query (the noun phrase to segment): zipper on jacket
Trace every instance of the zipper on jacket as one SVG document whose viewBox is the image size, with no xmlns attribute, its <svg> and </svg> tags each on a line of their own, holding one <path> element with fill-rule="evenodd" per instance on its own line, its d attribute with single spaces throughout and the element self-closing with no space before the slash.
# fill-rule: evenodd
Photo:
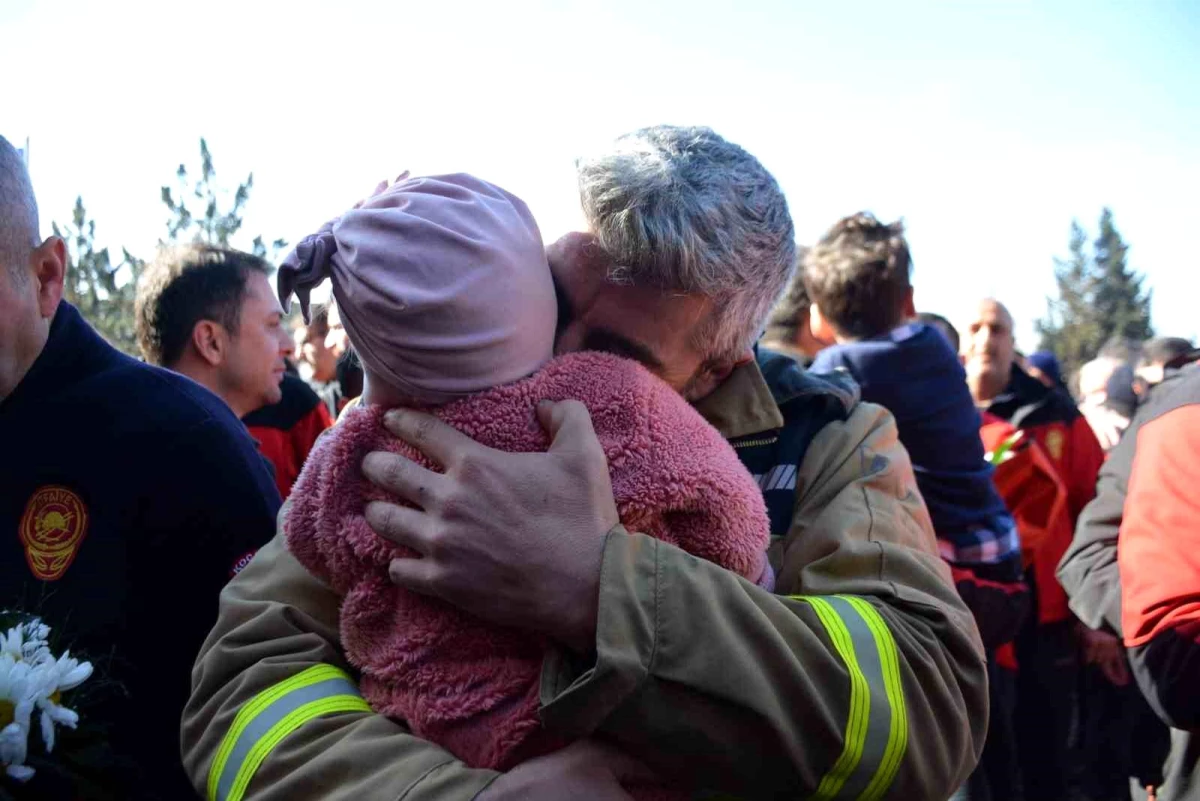
<svg viewBox="0 0 1200 801">
<path fill-rule="evenodd" d="M 735 450 L 750 447 L 754 447 L 773 444 L 777 442 L 779 438 L 778 436 L 772 436 L 774 437 L 755 439 L 737 443 L 732 445 Z"/>
</svg>

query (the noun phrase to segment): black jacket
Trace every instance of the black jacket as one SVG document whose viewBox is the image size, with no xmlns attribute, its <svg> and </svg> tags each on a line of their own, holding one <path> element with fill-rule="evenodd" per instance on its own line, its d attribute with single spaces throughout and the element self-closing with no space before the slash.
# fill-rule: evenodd
<svg viewBox="0 0 1200 801">
<path fill-rule="evenodd" d="M 183 799 L 192 797 L 179 758 L 179 717 L 189 695 L 191 664 L 216 615 L 218 593 L 225 583 L 272 534 L 280 502 L 269 468 L 243 426 L 221 401 L 188 378 L 134 361 L 106 344 L 65 301 L 53 320 L 47 345 L 27 375 L 0 407 L 0 607 L 38 614 L 54 629 L 58 646 L 94 663 L 95 675 L 63 701 L 81 714 L 81 729 L 74 735 L 60 729 L 60 742 L 29 783 L 18 787 L 0 777 L 0 797 L 57 798 Z M 42 752 L 36 723 L 29 743 L 32 757 Z M 80 787 L 56 771 L 56 765 L 85 778 Z"/>
</svg>

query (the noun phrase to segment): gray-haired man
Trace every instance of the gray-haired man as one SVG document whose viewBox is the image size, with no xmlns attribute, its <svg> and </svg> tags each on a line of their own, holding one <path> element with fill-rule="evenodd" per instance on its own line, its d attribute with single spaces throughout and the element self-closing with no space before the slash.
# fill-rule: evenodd
<svg viewBox="0 0 1200 801">
<path fill-rule="evenodd" d="M 363 464 L 367 477 L 418 508 L 373 503 L 366 515 L 378 532 L 425 557 L 392 562 L 392 580 L 497 623 L 541 632 L 559 644 L 547 654 L 542 687 L 544 725 L 580 743 L 502 774 L 471 768 L 382 715 L 354 712 L 297 718 L 290 712 L 315 692 L 306 677 L 348 670 L 338 639 L 338 598 L 291 558 L 278 537 L 223 595 L 221 618 L 200 656 L 183 729 L 184 759 L 196 786 L 221 799 L 232 775 L 249 799 L 623 798 L 619 782 L 644 770 L 597 740 L 601 738 L 643 761 L 663 783 L 754 797 L 946 798 L 977 761 L 987 721 L 984 657 L 972 619 L 953 589 L 891 416 L 881 408 L 857 402 L 853 389 L 805 374 L 786 358 L 752 348 L 772 304 L 787 282 L 796 257 L 792 224 L 779 186 L 752 156 L 707 129 L 660 126 L 622 137 L 610 151 L 579 163 L 580 189 L 590 230 L 566 236 L 547 249 L 560 297 L 558 350 L 605 349 L 640 361 L 688 398 L 728 438 L 763 486 L 771 518 L 778 595 L 762 590 L 715 566 L 618 525 L 604 457 L 583 407 L 568 400 L 542 415 L 555 443 L 547 454 L 511 454 L 488 450 L 423 414 L 399 412 L 389 426 L 447 468 L 437 475 L 389 454 L 371 454 Z M 353 693 L 349 675 L 328 684 L 333 699 Z"/>
</svg>

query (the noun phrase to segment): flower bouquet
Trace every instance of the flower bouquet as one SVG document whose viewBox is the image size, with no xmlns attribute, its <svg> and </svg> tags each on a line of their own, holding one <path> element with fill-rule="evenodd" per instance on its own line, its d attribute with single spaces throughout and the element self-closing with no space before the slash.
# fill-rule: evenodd
<svg viewBox="0 0 1200 801">
<path fill-rule="evenodd" d="M 31 747 L 48 755 L 54 750 L 57 727 L 76 728 L 79 715 L 65 704 L 64 695 L 86 681 L 92 675 L 92 664 L 72 658 L 67 651 L 56 657 L 50 646 L 50 628 L 38 618 L 3 611 L 0 615 L 0 777 L 0 799 L 6 795 L 2 785 L 7 782 L 26 783 L 35 775 L 36 769 L 29 764 Z M 34 736 L 35 725 L 41 738 Z"/>
</svg>

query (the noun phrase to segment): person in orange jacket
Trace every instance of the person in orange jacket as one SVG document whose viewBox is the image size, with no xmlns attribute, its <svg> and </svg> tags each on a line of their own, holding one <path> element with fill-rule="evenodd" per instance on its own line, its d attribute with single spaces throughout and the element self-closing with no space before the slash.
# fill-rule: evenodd
<svg viewBox="0 0 1200 801">
<path fill-rule="evenodd" d="M 1124 755 L 1112 754 L 1109 761 L 1128 762 L 1129 772 L 1162 801 L 1194 797 L 1200 787 L 1199 748 L 1187 731 L 1199 729 L 1200 709 L 1196 694 L 1200 648 L 1196 643 L 1196 589 L 1200 584 L 1200 565 L 1194 555 L 1200 508 L 1193 494 L 1200 472 L 1200 366 L 1169 377 L 1155 388 L 1134 418 L 1130 428 L 1101 471 L 1097 497 L 1082 513 L 1072 544 L 1057 571 L 1080 621 L 1092 628 L 1108 630 L 1123 639 L 1134 683 L 1149 704 L 1142 703 Z M 1178 728 L 1168 735 L 1154 716 Z"/>
<path fill-rule="evenodd" d="M 1047 387 L 1017 366 L 1012 316 L 1001 303 L 991 298 L 980 302 L 967 326 L 960 348 L 970 390 L 978 407 L 1022 431 L 1045 452 L 1066 489 L 1067 525 L 1054 527 L 1032 552 L 1026 575 L 1034 593 L 1034 611 L 1015 644 L 1018 669 L 1014 718 L 1022 779 L 1028 799 L 1061 798 L 1067 791 L 1068 738 L 1077 673 L 1075 624 L 1067 605 L 1067 598 L 1053 572 L 1069 545 L 1077 516 L 1094 495 L 1096 478 L 1105 456 L 1093 432 L 1065 392 Z M 1006 496 L 1011 508 L 1014 499 Z"/>
<path fill-rule="evenodd" d="M 1200 484 L 1200 367 L 1191 368 L 1160 386 L 1136 419 L 1130 434 L 1136 440 L 1120 454 L 1128 480 L 1117 544 L 1121 606 L 1121 626 L 1133 676 L 1152 709 L 1174 730 L 1165 780 L 1157 797 L 1162 801 L 1197 797 L 1200 792 L 1200 667 L 1200 496 L 1196 491 Z"/>
</svg>

